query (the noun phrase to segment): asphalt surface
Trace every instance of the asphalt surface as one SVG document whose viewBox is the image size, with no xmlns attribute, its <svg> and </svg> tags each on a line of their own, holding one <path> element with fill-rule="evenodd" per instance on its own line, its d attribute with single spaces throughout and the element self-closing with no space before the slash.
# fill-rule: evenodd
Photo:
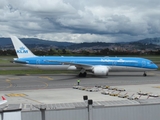
<svg viewBox="0 0 160 120">
<path fill-rule="evenodd" d="M 54 75 L 56 74 L 34 75 L 0 75 L 0 96 L 5 96 L 8 101 L 7 104 L 46 104 L 61 103 L 82 102 L 83 100 L 83 96 L 88 94 L 89 98 L 89 99 L 93 99 L 95 101 L 114 101 L 127 99 L 128 98 L 124 98 L 114 97 L 110 95 L 103 95 L 101 94 L 101 90 L 97 92 L 90 92 L 83 90 L 72 89 L 73 85 L 77 85 L 77 81 L 79 78 L 80 82 L 80 86 L 85 86 L 83 87 L 89 88 L 93 87 L 96 85 L 105 85 L 118 88 L 124 88 L 126 91 L 119 93 L 123 95 L 127 93 L 128 96 L 132 96 L 133 94 L 137 95 L 138 90 L 139 91 L 156 94 L 160 96 L 160 72 L 158 71 L 151 71 L 153 72 L 148 72 L 148 76 L 144 77 L 142 72 L 117 72 L 109 73 L 109 76 L 105 77 L 101 77 L 89 75 L 85 78 L 80 78 L 75 74 L 62 74 Z M 146 99 L 149 97 L 145 96 L 143 96 L 139 99 Z M 110 93 L 116 92 L 112 90 L 111 89 Z"/>
<path fill-rule="evenodd" d="M 77 84 L 77 80 L 79 79 L 80 81 L 80 85 L 88 87 L 90 86 L 101 85 L 115 86 L 126 85 L 133 85 L 152 84 L 160 84 L 160 72 L 158 71 L 150 71 L 152 72 L 148 72 L 146 77 L 144 77 L 142 72 L 115 72 L 109 73 L 109 76 L 105 77 L 101 77 L 90 75 L 89 75 L 85 78 L 80 78 L 75 74 L 60 74 L 56 75 L 54 74 L 34 75 L 0 75 L 0 90 L 3 91 L 22 90 L 29 90 L 48 89 L 67 88 L 72 88 L 72 86 Z"/>
</svg>

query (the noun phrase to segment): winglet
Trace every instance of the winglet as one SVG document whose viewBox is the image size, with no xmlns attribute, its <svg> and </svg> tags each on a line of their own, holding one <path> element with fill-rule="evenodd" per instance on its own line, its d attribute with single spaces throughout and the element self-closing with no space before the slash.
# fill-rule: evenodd
<svg viewBox="0 0 160 120">
<path fill-rule="evenodd" d="M 20 58 L 32 57 L 36 57 L 23 43 L 15 36 L 11 36 L 11 39 L 15 49 L 16 53 L 19 59 Z"/>
<path fill-rule="evenodd" d="M 3 95 L 2 98 L 3 101 L 6 100 L 6 99 Z"/>
<path fill-rule="evenodd" d="M 4 96 L 0 96 L 2 97 L 2 101 L 0 101 L 0 105 L 1 105 L 7 102 L 6 98 Z"/>
</svg>

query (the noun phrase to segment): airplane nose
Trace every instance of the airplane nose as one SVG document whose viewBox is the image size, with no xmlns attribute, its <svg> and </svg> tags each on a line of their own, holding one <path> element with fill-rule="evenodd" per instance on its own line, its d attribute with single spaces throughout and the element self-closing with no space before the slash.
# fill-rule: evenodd
<svg viewBox="0 0 160 120">
<path fill-rule="evenodd" d="M 158 69 L 158 67 L 155 63 L 154 68 L 157 69 Z"/>
</svg>

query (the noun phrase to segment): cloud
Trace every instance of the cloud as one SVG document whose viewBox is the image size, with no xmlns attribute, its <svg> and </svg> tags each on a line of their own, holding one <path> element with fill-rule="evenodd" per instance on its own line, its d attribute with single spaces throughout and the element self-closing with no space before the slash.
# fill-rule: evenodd
<svg viewBox="0 0 160 120">
<path fill-rule="evenodd" d="M 72 0 L 17 0 L 0 0 L 0 28 L 1 26 L 0 36 L 9 37 L 7 36 L 11 34 L 16 35 L 19 37 L 35 37 L 42 38 L 48 40 L 60 41 L 83 42 L 101 41 L 106 42 L 132 41 L 149 37 L 159 37 L 160 29 L 160 1 L 156 0 L 136 0 L 132 1 L 124 0 L 119 1 L 113 0 L 87 0 L 89 1 L 83 0 L 78 1 Z"/>
</svg>

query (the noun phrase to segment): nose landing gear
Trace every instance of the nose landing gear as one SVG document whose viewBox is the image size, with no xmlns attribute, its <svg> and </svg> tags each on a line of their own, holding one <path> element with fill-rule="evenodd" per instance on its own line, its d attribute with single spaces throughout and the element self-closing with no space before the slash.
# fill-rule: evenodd
<svg viewBox="0 0 160 120">
<path fill-rule="evenodd" d="M 143 76 L 147 76 L 146 71 L 145 73 L 144 71 Z"/>
</svg>

